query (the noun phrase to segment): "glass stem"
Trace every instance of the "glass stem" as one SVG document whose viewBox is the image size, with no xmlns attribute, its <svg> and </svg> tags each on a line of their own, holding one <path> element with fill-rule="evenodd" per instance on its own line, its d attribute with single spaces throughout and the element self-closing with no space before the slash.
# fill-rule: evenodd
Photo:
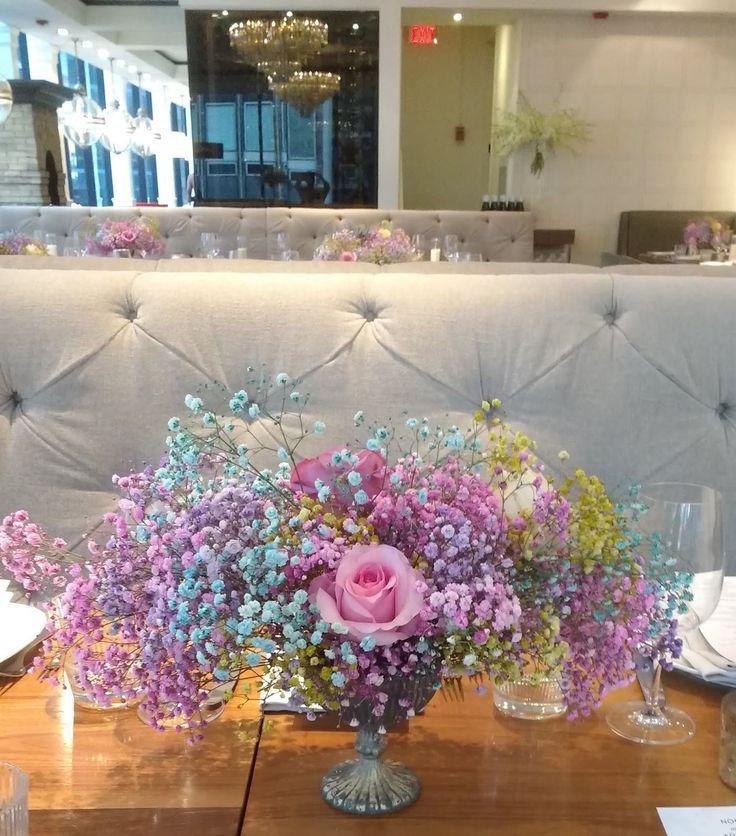
<svg viewBox="0 0 736 836">
<path fill-rule="evenodd" d="M 654 676 L 650 686 L 644 690 L 644 694 L 647 707 L 646 713 L 650 716 L 659 716 L 662 714 L 660 706 L 661 676 L 661 665 L 654 662 Z"/>
</svg>

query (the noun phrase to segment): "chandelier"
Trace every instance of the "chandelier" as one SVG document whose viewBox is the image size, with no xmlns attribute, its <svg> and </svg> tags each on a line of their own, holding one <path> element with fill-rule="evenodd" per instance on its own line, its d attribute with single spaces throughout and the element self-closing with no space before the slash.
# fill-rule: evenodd
<svg viewBox="0 0 736 836">
<path fill-rule="evenodd" d="M 232 24 L 229 28 L 230 45 L 245 62 L 256 66 L 259 70 L 276 79 L 288 79 L 291 74 L 299 70 L 303 63 L 318 53 L 328 43 L 328 25 L 317 19 L 301 18 L 287 15 L 281 19 L 249 19 Z"/>
<path fill-rule="evenodd" d="M 100 143 L 105 149 L 114 154 L 120 154 L 126 152 L 130 147 L 134 130 L 133 120 L 125 109 L 120 104 L 115 98 L 103 112 L 104 127 L 100 137 Z M 110 59 L 111 87 L 114 91 L 115 82 L 114 65 L 113 59 Z"/>
<path fill-rule="evenodd" d="M 151 119 L 147 117 L 142 109 L 138 109 L 136 118 L 132 120 L 133 130 L 130 147 L 131 151 L 144 158 L 152 156 L 156 153 L 157 145 L 161 141 L 162 137 L 161 133 L 157 131 Z"/>
<path fill-rule="evenodd" d="M 300 71 L 292 74 L 288 80 L 282 81 L 270 78 L 269 85 L 274 94 L 297 110 L 303 116 L 307 116 L 328 99 L 334 96 L 339 90 L 341 80 L 339 75 L 327 72 Z"/>
<path fill-rule="evenodd" d="M 93 99 L 86 95 L 86 89 L 79 83 L 78 70 L 78 59 L 77 50 L 78 38 L 74 38 L 74 59 L 75 73 L 77 82 L 72 99 L 65 102 L 57 111 L 59 122 L 65 136 L 69 141 L 81 148 L 88 148 L 99 140 L 105 124 L 101 109 Z"/>
</svg>

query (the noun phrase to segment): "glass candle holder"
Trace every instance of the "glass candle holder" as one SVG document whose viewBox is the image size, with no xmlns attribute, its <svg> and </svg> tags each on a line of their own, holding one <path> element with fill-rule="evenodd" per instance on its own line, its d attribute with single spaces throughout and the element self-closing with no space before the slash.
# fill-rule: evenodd
<svg viewBox="0 0 736 836">
<path fill-rule="evenodd" d="M 722 780 L 729 786 L 736 789 L 736 691 L 731 691 L 724 696 L 721 703 L 721 725 L 719 759 L 719 774 Z"/>
<path fill-rule="evenodd" d="M 71 691 L 76 707 L 98 711 L 112 711 L 124 709 L 136 704 L 138 700 L 134 697 L 115 692 L 108 689 L 102 690 L 102 676 L 94 670 L 82 671 L 74 658 L 73 652 L 68 652 L 64 661 L 64 671 L 66 682 Z M 104 657 L 104 644 L 100 644 L 91 651 L 88 657 L 89 662 L 102 664 Z M 129 687 L 131 692 L 135 691 L 136 679 L 131 671 Z"/>
<path fill-rule="evenodd" d="M 5 762 L 0 762 L 0 836 L 28 836 L 28 779 L 24 772 L 12 764 Z"/>
<path fill-rule="evenodd" d="M 546 720 L 563 716 L 566 711 L 558 677 L 550 676 L 523 675 L 516 679 L 494 684 L 493 689 L 493 699 L 495 708 L 505 715 L 519 719 L 534 720 Z"/>
</svg>

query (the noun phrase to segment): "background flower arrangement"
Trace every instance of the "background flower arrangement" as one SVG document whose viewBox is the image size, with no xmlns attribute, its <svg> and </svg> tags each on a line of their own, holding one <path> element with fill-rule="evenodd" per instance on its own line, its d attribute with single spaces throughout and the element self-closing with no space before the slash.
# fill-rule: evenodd
<svg viewBox="0 0 736 836">
<path fill-rule="evenodd" d="M 626 507 L 614 505 L 597 479 L 580 471 L 557 487 L 548 479 L 528 437 L 511 431 L 496 417 L 497 403 L 485 403 L 468 428 L 434 426 L 425 418 L 407 418 L 401 426 L 367 422 L 362 412 L 354 414 L 354 441 L 329 448 L 314 459 L 296 460 L 302 442 L 327 430 L 320 420 L 307 427 L 299 383 L 280 373 L 272 382 L 254 374 L 240 391 L 225 394 L 228 409 L 208 408 L 200 397 L 186 396 L 189 420 L 169 420 L 168 453 L 159 466 L 113 479 L 121 493 L 117 510 L 104 518 L 111 531 L 105 543 L 89 542 L 90 559 L 70 564 L 64 542 L 50 538 L 20 511 L 5 518 L 0 529 L 0 560 L 27 589 L 62 593 L 49 612 L 51 635 L 35 665 L 44 676 L 56 679 L 58 655 L 72 654 L 100 703 L 113 698 L 138 702 L 149 723 L 162 729 L 173 722 L 191 732 L 203 724 L 202 706 L 211 689 L 266 676 L 270 684 L 295 689 L 297 702 L 335 710 L 350 724 L 381 721 L 390 702 L 392 718 L 414 714 L 414 701 L 391 688 L 397 680 L 430 682 L 436 689 L 446 677 L 481 674 L 502 682 L 528 670 L 557 674 L 571 716 L 589 713 L 608 690 L 632 679 L 636 648 L 657 659 L 680 653 L 675 633 L 677 610 L 688 596 L 686 576 L 671 576 L 661 553 L 655 574 L 645 575 L 643 556 L 649 545 L 631 530 Z M 261 440 L 264 421 L 271 431 Z"/>
<path fill-rule="evenodd" d="M 531 105 L 522 96 L 520 108 L 515 112 L 504 112 L 493 131 L 494 145 L 494 153 L 501 156 L 508 156 L 518 149 L 528 147 L 535 151 L 530 168 L 531 173 L 537 176 L 541 175 L 545 164 L 545 154 L 555 152 L 559 149 L 575 150 L 577 146 L 589 138 L 591 125 L 581 119 L 573 109 L 563 109 L 546 114 Z"/>
<path fill-rule="evenodd" d="M 400 263 L 421 260 L 421 254 L 414 247 L 407 233 L 401 228 L 393 229 L 390 222 L 384 221 L 380 226 L 370 228 L 346 226 L 325 237 L 321 244 L 315 249 L 314 260 L 356 261 L 383 264 Z"/>
<path fill-rule="evenodd" d="M 683 239 L 685 243 L 700 249 L 707 248 L 717 249 L 722 246 L 727 247 L 731 240 L 732 230 L 727 225 L 712 217 L 701 220 L 690 220 L 683 231 Z"/>
<path fill-rule="evenodd" d="M 107 219 L 100 224 L 88 240 L 88 253 L 95 255 L 110 255 L 116 250 L 128 250 L 132 255 L 151 256 L 155 257 L 164 254 L 165 244 L 159 232 L 157 222 L 153 219 L 141 216 L 129 220 L 117 221 Z"/>
<path fill-rule="evenodd" d="M 27 235 L 14 231 L 0 234 L 0 255 L 47 255 L 47 250 L 44 244 Z"/>
</svg>

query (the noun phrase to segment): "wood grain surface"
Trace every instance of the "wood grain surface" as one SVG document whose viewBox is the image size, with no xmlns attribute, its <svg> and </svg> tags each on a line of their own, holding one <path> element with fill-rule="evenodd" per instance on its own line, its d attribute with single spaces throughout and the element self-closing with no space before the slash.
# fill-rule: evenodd
<svg viewBox="0 0 736 836">
<path fill-rule="evenodd" d="M 0 696 L 0 759 L 14 763 L 28 773 L 31 836 L 96 836 L 107 833 L 164 835 L 175 834 L 207 834 L 213 836 L 236 836 L 253 757 L 258 727 L 256 710 L 251 704 L 240 710 L 230 702 L 223 716 L 207 728 L 205 740 L 195 745 L 188 744 L 184 736 L 173 732 L 157 733 L 142 723 L 133 708 L 115 712 L 75 711 L 70 692 L 44 685 L 27 675 Z M 250 741 L 242 741 L 239 731 L 254 731 Z"/>
<path fill-rule="evenodd" d="M 253 737 L 244 742 L 239 731 L 256 731 L 256 707 L 229 705 L 224 715 L 207 729 L 205 741 L 193 746 L 174 733 L 157 734 L 142 724 L 133 710 L 101 714 L 74 709 L 71 695 L 25 677 L 0 695 L 0 759 L 14 762 L 28 773 L 30 782 L 31 836 L 97 836 L 102 833 L 153 836 L 297 836 L 463 836 L 476 833 L 509 836 L 662 836 L 656 806 L 736 805 L 736 792 L 718 780 L 717 765 L 720 690 L 673 674 L 666 679 L 667 701 L 689 711 L 699 725 L 694 739 L 684 745 L 658 748 L 636 745 L 615 737 L 604 723 L 605 706 L 595 717 L 572 723 L 563 719 L 537 723 L 506 719 L 493 710 L 490 694 L 475 696 L 470 687 L 463 702 L 449 702 L 439 696 L 403 730 L 390 736 L 388 755 L 413 767 L 423 784 L 423 795 L 412 808 L 390 817 L 366 819 L 335 813 L 319 796 L 320 777 L 336 762 L 352 757 L 353 733 L 323 729 L 288 715 L 275 717 L 273 730 L 262 735 L 258 748 Z M 634 686 L 609 696 L 607 704 L 638 696 Z M 242 831 L 239 823 L 254 758 L 255 762 Z"/>
<path fill-rule="evenodd" d="M 666 677 L 667 701 L 690 712 L 698 724 L 695 738 L 683 745 L 664 747 L 641 746 L 618 738 L 606 727 L 603 708 L 595 717 L 573 722 L 561 719 L 536 722 L 507 719 L 495 712 L 490 695 L 468 694 L 463 702 L 447 702 L 437 695 L 422 717 L 413 719 L 407 732 L 390 735 L 387 756 L 409 765 L 422 781 L 423 793 L 416 805 L 390 817 L 363 818 L 333 812 L 319 797 L 320 778 L 332 765 L 353 756 L 351 733 L 308 730 L 288 716 L 276 718 L 274 730 L 262 736 L 241 836 L 435 836 L 486 834 L 497 836 L 640 836 L 663 833 L 656 812 L 656 806 L 736 805 L 736 792 L 719 781 L 717 770 L 720 689 L 673 675 Z M 633 686 L 610 695 L 605 704 L 638 697 L 638 689 Z"/>
</svg>

